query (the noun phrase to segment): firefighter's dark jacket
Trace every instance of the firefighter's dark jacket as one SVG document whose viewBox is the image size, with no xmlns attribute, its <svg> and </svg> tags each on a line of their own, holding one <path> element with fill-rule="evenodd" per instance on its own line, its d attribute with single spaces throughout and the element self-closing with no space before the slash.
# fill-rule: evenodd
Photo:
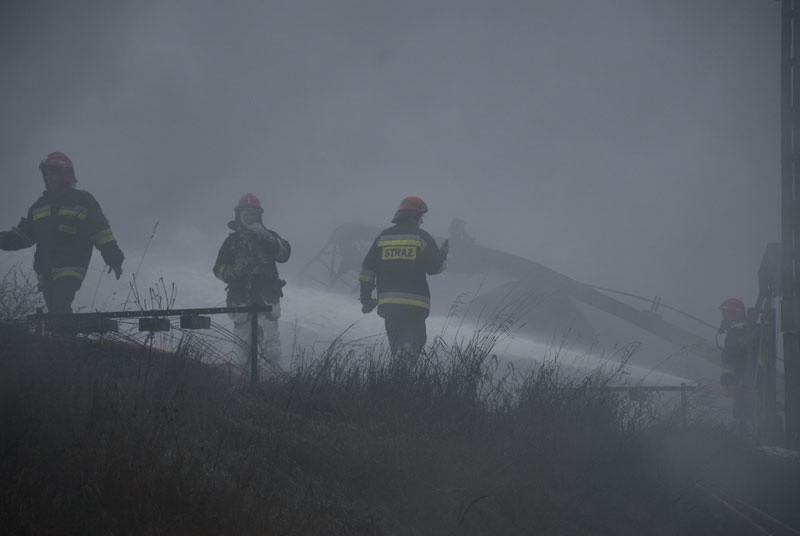
<svg viewBox="0 0 800 536">
<path fill-rule="evenodd" d="M 269 303 L 277 303 L 283 295 L 282 288 L 286 283 L 279 278 L 276 263 L 284 263 L 289 259 L 291 252 L 290 243 L 271 230 L 265 230 L 265 236 L 261 236 L 251 231 L 241 228 L 234 222 L 230 222 L 228 227 L 235 229 L 224 241 L 220 248 L 213 270 L 214 275 L 227 284 L 227 303 L 232 304 L 248 304 L 259 298 Z"/>
<path fill-rule="evenodd" d="M 74 278 L 82 282 L 91 259 L 93 245 L 99 250 L 105 263 L 110 266 L 121 266 L 125 256 L 118 245 L 98 202 L 88 192 L 67 186 L 54 190 L 45 190 L 42 195 L 29 209 L 18 225 L 4 235 L 3 249 L 16 250 L 36 245 L 34 268 L 42 284 L 62 278 Z"/>
<path fill-rule="evenodd" d="M 745 325 L 741 323 L 727 325 L 724 330 L 725 336 L 723 350 L 721 358 L 724 368 L 740 372 L 746 362 L 747 356 L 747 334 Z"/>
<path fill-rule="evenodd" d="M 378 314 L 384 318 L 391 315 L 409 313 L 420 313 L 427 317 L 430 309 L 430 292 L 426 276 L 440 273 L 446 268 L 446 255 L 440 250 L 432 236 L 416 224 L 409 221 L 403 221 L 384 230 L 374 241 L 364 259 L 359 277 L 362 301 L 371 298 L 372 290 L 377 286 Z"/>
</svg>

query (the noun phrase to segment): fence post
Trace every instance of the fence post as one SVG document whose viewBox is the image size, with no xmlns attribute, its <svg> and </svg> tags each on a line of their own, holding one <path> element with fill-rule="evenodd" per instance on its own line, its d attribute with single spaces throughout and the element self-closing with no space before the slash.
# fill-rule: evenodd
<svg viewBox="0 0 800 536">
<path fill-rule="evenodd" d="M 681 382 L 681 402 L 682 424 L 685 429 L 687 425 L 687 386 L 685 382 Z"/>
<path fill-rule="evenodd" d="M 250 314 L 251 326 L 250 348 L 251 370 L 251 384 L 255 386 L 258 382 L 258 315 L 257 311 L 258 303 L 253 302 Z"/>
</svg>

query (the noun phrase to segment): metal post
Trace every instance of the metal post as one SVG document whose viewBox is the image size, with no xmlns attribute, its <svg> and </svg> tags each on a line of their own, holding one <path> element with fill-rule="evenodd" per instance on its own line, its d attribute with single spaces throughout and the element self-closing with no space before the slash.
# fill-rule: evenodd
<svg viewBox="0 0 800 536">
<path fill-rule="evenodd" d="M 250 314 L 251 324 L 250 350 L 251 368 L 251 383 L 254 385 L 258 383 L 258 314 L 257 312 L 258 304 L 253 302 Z"/>
<path fill-rule="evenodd" d="M 656 313 L 660 304 L 661 300 L 661 296 L 655 296 L 652 301 L 651 304 L 650 311 Z"/>
<path fill-rule="evenodd" d="M 685 429 L 687 425 L 687 385 L 684 381 L 681 384 L 681 406 L 682 425 Z"/>
<path fill-rule="evenodd" d="M 781 231 L 782 253 L 781 280 L 781 329 L 783 336 L 785 395 L 786 439 L 788 448 L 800 448 L 800 284 L 798 280 L 800 265 L 800 252 L 797 247 L 800 236 L 800 206 L 798 202 L 800 167 L 796 146 L 800 140 L 800 120 L 798 116 L 800 109 L 800 83 L 796 80 L 800 46 L 800 40 L 796 38 L 797 8 L 795 0 L 782 0 L 781 5 Z"/>
</svg>

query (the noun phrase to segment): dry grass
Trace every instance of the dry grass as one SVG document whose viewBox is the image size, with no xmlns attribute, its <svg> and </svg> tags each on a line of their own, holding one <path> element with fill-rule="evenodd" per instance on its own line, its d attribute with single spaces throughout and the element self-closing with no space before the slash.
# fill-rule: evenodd
<svg viewBox="0 0 800 536">
<path fill-rule="evenodd" d="M 63 340 L 31 337 L 19 320 L 40 304 L 31 277 L 12 267 L 0 281 L 0 389 L 0 524 L 8 534 L 234 534 L 329 535 L 716 534 L 724 524 L 693 490 L 698 479 L 712 480 L 793 510 L 798 470 L 756 457 L 716 424 L 719 420 L 702 392 L 689 401 L 695 417 L 691 429 L 680 429 L 677 413 L 660 413 L 656 399 L 631 400 L 627 395 L 604 389 L 610 380 L 620 380 L 635 345 L 609 360 L 612 369 L 580 375 L 559 366 L 559 348 L 555 347 L 543 365 L 524 371 L 497 359 L 493 349 L 512 327 L 510 310 L 495 311 L 495 321 L 450 346 L 437 337 L 429 351 L 411 362 L 389 359 L 381 346 L 335 341 L 321 355 L 297 354 L 293 369 L 252 387 L 227 373 L 217 343 L 231 338 L 216 324 L 209 333 L 159 341 L 178 352 L 161 352 L 153 335 L 135 342 L 133 330 L 99 340 Z M 175 296 L 162 282 L 160 291 L 150 291 L 150 303 L 170 306 Z M 142 309 L 146 302 L 134 291 L 134 304 Z"/>
<path fill-rule="evenodd" d="M 657 413 L 653 404 L 603 389 L 609 380 L 624 370 L 625 358 L 610 374 L 566 375 L 558 365 L 558 350 L 540 367 L 525 372 L 497 359 L 492 350 L 510 328 L 509 315 L 503 316 L 455 345 L 436 339 L 430 351 L 412 362 L 389 360 L 382 347 L 333 342 L 321 356 L 299 354 L 290 373 L 273 376 L 255 388 L 245 385 L 214 364 L 219 360 L 213 338 L 221 336 L 218 327 L 208 335 L 173 341 L 178 353 L 154 352 L 152 336 L 139 345 L 120 335 L 99 341 L 35 338 L 14 324 L 0 324 L 0 523 L 9 534 L 280 534 L 284 535 L 575 534 L 670 534 L 691 525 L 693 513 L 676 525 L 675 516 L 688 514 L 680 498 L 685 481 L 665 475 L 673 460 L 659 460 L 659 447 L 673 432 L 674 419 Z M 35 286 L 10 271 L 0 288 L 10 290 L 10 318 L 18 318 L 35 308 Z"/>
<path fill-rule="evenodd" d="M 0 322 L 17 323 L 28 315 L 35 313 L 37 307 L 43 307 L 44 303 L 37 289 L 37 282 L 35 274 L 30 270 L 24 270 L 14 263 L 0 278 Z"/>
<path fill-rule="evenodd" d="M 606 380 L 598 375 L 578 379 L 563 377 L 553 361 L 524 375 L 510 366 L 503 371 L 491 351 L 497 332 L 488 329 L 459 347 L 440 344 L 413 364 L 392 362 L 377 348 L 349 347 L 337 341 L 321 356 L 301 356 L 293 372 L 253 388 L 229 382 L 226 376 L 191 354 L 165 355 L 122 346 L 35 339 L 23 333 L 2 333 L 4 357 L 0 365 L 1 494 L 0 511 L 4 527 L 25 534 L 79 533 L 90 534 L 502 534 L 653 533 L 653 514 L 666 496 L 649 480 L 642 438 L 655 423 L 655 414 L 644 404 L 602 389 Z"/>
</svg>

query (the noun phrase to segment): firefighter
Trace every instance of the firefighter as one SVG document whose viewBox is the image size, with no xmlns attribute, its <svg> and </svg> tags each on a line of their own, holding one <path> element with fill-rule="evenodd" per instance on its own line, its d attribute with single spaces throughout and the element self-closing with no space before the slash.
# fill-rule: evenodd
<svg viewBox="0 0 800 536">
<path fill-rule="evenodd" d="M 41 197 L 33 204 L 17 226 L 0 234 L 0 249 L 11 251 L 35 246 L 34 267 L 38 280 L 38 288 L 42 292 L 48 313 L 67 314 L 72 312 L 71 306 L 76 293 L 81 286 L 95 246 L 100 252 L 110 274 L 113 270 L 117 280 L 121 278 L 124 256 L 97 201 L 87 192 L 74 187 L 77 182 L 72 161 L 63 152 L 51 152 L 38 164 L 46 187 Z M 65 327 L 66 323 L 62 322 L 60 326 Z"/>
<path fill-rule="evenodd" d="M 720 385 L 725 393 L 734 397 L 734 417 L 740 417 L 740 406 L 737 402 L 738 394 L 742 387 L 744 379 L 744 372 L 747 356 L 747 348 L 746 325 L 747 315 L 745 305 L 741 300 L 734 298 L 728 298 L 719 307 L 721 314 L 721 322 L 718 335 L 725 334 L 724 343 L 722 347 L 722 372 L 720 378 Z"/>
<path fill-rule="evenodd" d="M 413 358 L 420 353 L 426 342 L 426 321 L 430 308 L 430 294 L 426 276 L 441 273 L 445 268 L 449 246 L 446 240 L 440 249 L 431 235 L 419 227 L 428 208 L 424 201 L 415 195 L 403 199 L 392 220 L 393 226 L 382 231 L 372 244 L 362 263 L 362 270 L 359 276 L 360 286 L 360 298 L 363 313 L 369 313 L 377 306 L 378 315 L 384 319 L 386 332 L 392 356 L 402 355 Z M 377 300 L 371 296 L 377 284 Z"/>
<path fill-rule="evenodd" d="M 258 314 L 258 352 L 261 358 L 276 366 L 281 358 L 281 346 L 278 327 L 278 320 L 280 316 L 280 299 L 283 295 L 282 287 L 286 284 L 279 277 L 276 263 L 284 263 L 289 259 L 291 251 L 290 244 L 275 232 L 266 228 L 262 221 L 263 210 L 259 199 L 251 192 L 241 197 L 235 208 L 235 219 L 227 224 L 232 231 L 223 242 L 213 269 L 215 276 L 227 284 L 227 306 L 232 307 L 250 305 L 254 303 L 272 305 L 272 312 Z M 230 314 L 234 324 L 234 334 L 242 341 L 236 347 L 237 364 L 245 375 L 250 371 L 251 318 L 249 313 Z"/>
</svg>

